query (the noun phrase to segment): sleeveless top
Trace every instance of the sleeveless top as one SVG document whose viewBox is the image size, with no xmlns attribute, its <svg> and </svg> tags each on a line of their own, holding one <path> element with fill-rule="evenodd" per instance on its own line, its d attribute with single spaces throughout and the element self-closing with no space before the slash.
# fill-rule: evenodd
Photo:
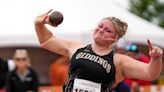
<svg viewBox="0 0 164 92">
<path fill-rule="evenodd" d="M 94 53 L 91 47 L 91 44 L 90 44 L 86 46 L 86 47 L 78 49 L 72 57 L 70 61 L 69 70 L 69 76 L 68 80 L 63 87 L 64 92 L 72 92 L 73 87 L 74 79 L 77 78 L 88 80 L 97 83 L 101 83 L 101 92 L 111 92 L 111 88 L 113 83 L 115 82 L 115 67 L 113 62 L 113 58 L 114 52 L 112 51 L 106 55 L 102 56 L 98 55 L 99 54 Z"/>
</svg>

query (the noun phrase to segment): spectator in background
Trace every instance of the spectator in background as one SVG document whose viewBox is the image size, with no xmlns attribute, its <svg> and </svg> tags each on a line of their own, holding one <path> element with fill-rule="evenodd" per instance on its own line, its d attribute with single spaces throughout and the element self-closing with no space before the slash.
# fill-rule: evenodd
<svg viewBox="0 0 164 92">
<path fill-rule="evenodd" d="M 149 63 L 149 57 L 144 54 L 140 52 L 139 53 L 139 48 L 137 44 L 132 43 L 132 44 L 127 45 L 125 49 L 127 53 L 127 55 L 133 58 L 145 63 Z M 150 85 L 153 83 L 151 81 L 147 81 L 136 79 L 130 79 L 128 78 L 124 81 L 127 83 L 131 86 L 133 92 L 140 92 L 139 87 L 140 89 L 140 86 Z"/>
<path fill-rule="evenodd" d="M 64 84 L 66 81 L 68 77 L 68 63 L 69 59 L 70 58 L 66 57 L 63 56 L 59 58 L 52 63 L 50 67 L 50 83 L 51 85 L 60 86 L 64 85 Z"/>
<path fill-rule="evenodd" d="M 12 70 L 13 70 L 14 66 L 15 68 L 15 64 L 12 60 L 8 60 L 6 61 L 1 58 L 0 59 L 0 92 L 4 92 L 5 82 L 7 75 L 8 72 Z"/>
<path fill-rule="evenodd" d="M 16 65 L 16 68 L 8 74 L 6 84 L 6 91 L 9 92 L 37 92 L 38 90 L 38 85 L 39 85 L 37 73 L 31 68 L 30 59 L 29 55 L 28 54 L 27 50 L 23 49 L 17 49 L 14 54 L 13 57 L 13 59 Z"/>
<path fill-rule="evenodd" d="M 6 62 L 2 59 L 0 57 L 0 90 L 4 88 L 5 83 L 6 75 L 8 71 L 8 67 Z"/>
</svg>

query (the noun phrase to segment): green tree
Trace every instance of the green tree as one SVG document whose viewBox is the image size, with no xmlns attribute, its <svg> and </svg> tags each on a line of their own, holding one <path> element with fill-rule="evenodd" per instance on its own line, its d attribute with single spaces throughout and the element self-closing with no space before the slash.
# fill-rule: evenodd
<svg viewBox="0 0 164 92">
<path fill-rule="evenodd" d="M 129 5 L 130 3 L 130 11 L 135 14 L 143 18 L 156 24 L 164 28 L 164 0 L 163 1 L 161 0 L 128 0 L 130 1 Z"/>
</svg>

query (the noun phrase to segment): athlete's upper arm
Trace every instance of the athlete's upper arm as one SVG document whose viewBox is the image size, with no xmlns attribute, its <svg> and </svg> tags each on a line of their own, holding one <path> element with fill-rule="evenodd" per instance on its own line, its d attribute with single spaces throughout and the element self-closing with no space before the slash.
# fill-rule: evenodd
<svg viewBox="0 0 164 92">
<path fill-rule="evenodd" d="M 149 79 L 147 79 L 149 75 L 148 70 L 148 64 L 142 62 L 132 58 L 128 56 L 123 55 L 119 55 L 121 68 L 122 70 L 122 72 L 125 77 L 137 79 L 147 80 Z"/>
<path fill-rule="evenodd" d="M 41 44 L 41 47 L 48 50 L 61 55 L 69 57 L 72 56 L 73 52 L 81 46 L 82 44 L 79 42 L 71 40 L 63 39 L 55 37 L 52 37 L 46 41 L 45 42 Z"/>
</svg>

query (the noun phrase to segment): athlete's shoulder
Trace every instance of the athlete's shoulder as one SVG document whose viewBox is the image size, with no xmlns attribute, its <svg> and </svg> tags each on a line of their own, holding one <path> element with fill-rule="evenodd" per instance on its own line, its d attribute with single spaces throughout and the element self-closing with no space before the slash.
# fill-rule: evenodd
<svg viewBox="0 0 164 92">
<path fill-rule="evenodd" d="M 115 62 L 121 62 L 123 59 L 128 57 L 128 56 L 123 54 L 115 53 L 113 57 Z"/>
<path fill-rule="evenodd" d="M 78 43 L 74 44 L 72 48 L 74 49 L 70 50 L 70 57 L 69 55 L 70 59 L 73 55 L 74 54 L 75 54 L 77 50 L 84 48 L 88 45 L 86 44 L 81 43 Z"/>
</svg>

